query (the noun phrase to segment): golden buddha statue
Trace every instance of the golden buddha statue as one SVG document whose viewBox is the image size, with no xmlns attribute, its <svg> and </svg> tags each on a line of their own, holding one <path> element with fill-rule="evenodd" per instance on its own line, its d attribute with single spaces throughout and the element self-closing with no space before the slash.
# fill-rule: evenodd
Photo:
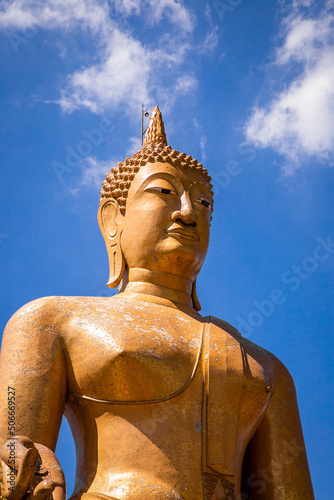
<svg viewBox="0 0 334 500">
<path fill-rule="evenodd" d="M 155 107 L 144 145 L 138 152 L 111 170 L 103 184 L 98 219 L 108 252 L 110 266 L 109 287 L 119 286 L 119 293 L 113 297 L 47 297 L 29 303 L 13 316 L 5 329 L 1 354 L 1 446 L 0 454 L 3 476 L 2 495 L 10 500 L 64 500 L 66 492 L 64 475 L 54 453 L 63 413 L 70 423 L 77 451 L 76 483 L 71 500 L 312 500 L 313 495 L 293 381 L 288 371 L 277 358 L 244 338 L 229 324 L 215 317 L 202 317 L 196 291 L 196 279 L 207 253 L 213 204 L 212 186 L 207 172 L 197 160 L 168 146 L 160 111 Z"/>
</svg>

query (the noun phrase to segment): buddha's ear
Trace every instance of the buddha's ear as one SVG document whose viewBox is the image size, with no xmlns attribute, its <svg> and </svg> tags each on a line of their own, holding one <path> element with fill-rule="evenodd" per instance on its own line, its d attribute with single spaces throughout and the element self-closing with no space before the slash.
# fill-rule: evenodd
<svg viewBox="0 0 334 500">
<path fill-rule="evenodd" d="M 109 261 L 109 278 L 107 286 L 113 288 L 119 284 L 123 276 L 125 265 L 125 261 L 120 242 L 122 229 L 121 224 L 123 216 L 121 215 L 119 206 L 116 200 L 109 198 L 101 202 L 98 214 L 98 221 L 107 249 Z"/>
</svg>

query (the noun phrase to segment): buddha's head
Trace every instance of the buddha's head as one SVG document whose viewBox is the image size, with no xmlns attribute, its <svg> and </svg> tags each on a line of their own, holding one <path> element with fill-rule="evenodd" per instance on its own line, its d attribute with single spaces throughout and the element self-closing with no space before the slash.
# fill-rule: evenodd
<svg viewBox="0 0 334 500">
<path fill-rule="evenodd" d="M 200 309 L 195 291 L 195 281 L 204 261 L 208 247 L 213 201 L 212 186 L 207 172 L 197 160 L 168 146 L 159 108 L 155 107 L 146 133 L 144 146 L 132 156 L 112 169 L 106 176 L 101 193 L 100 207 L 98 217 L 99 223 L 108 251 L 110 272 L 107 286 L 114 287 L 126 284 L 129 269 L 139 268 L 162 273 L 167 273 L 190 280 L 193 284 L 193 297 L 194 307 Z"/>
</svg>

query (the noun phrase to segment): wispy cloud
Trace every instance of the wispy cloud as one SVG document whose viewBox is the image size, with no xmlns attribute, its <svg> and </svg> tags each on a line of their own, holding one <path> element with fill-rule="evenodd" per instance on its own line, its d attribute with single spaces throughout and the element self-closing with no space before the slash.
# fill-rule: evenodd
<svg viewBox="0 0 334 500">
<path fill-rule="evenodd" d="M 197 86 L 198 82 L 194 75 L 185 73 L 181 76 L 175 79 L 171 79 L 170 83 L 169 88 L 165 88 L 161 87 L 157 89 L 156 96 L 156 100 L 159 104 L 159 107 L 163 110 L 164 114 L 168 114 L 174 106 L 178 98 L 187 94 L 194 92 Z"/>
<path fill-rule="evenodd" d="M 311 157 L 332 162 L 334 153 L 334 17 L 331 7 L 334 2 L 329 2 L 326 7 L 317 15 L 301 13 L 300 8 L 309 6 L 313 2 L 303 1 L 294 1 L 294 11 L 284 20 L 282 28 L 284 35 L 283 44 L 277 49 L 274 64 L 294 73 L 294 77 L 286 80 L 283 91 L 275 92 L 265 106 L 256 105 L 253 109 L 250 117 L 245 126 L 245 132 L 247 139 L 259 148 L 271 147 L 286 158 L 284 172 L 289 174 L 299 167 L 302 160 Z"/>
<path fill-rule="evenodd" d="M 71 189 L 69 190 L 71 194 L 76 194 L 81 191 L 84 187 L 88 188 L 101 189 L 102 187 L 102 182 L 105 178 L 106 173 L 110 172 L 111 167 L 115 166 L 117 162 L 112 160 L 108 161 L 99 161 L 94 157 L 87 157 L 81 162 L 80 167 L 82 171 L 81 178 L 80 182 L 75 189 Z"/>
<path fill-rule="evenodd" d="M 145 14 L 146 19 L 153 24 L 157 24 L 165 17 L 173 24 L 177 25 L 188 33 L 194 29 L 194 17 L 189 10 L 182 5 L 182 2 L 175 0 L 114 0 L 114 6 L 117 11 L 127 15 L 136 15 Z"/>
<path fill-rule="evenodd" d="M 144 3 L 140 0 L 114 0 L 114 6 L 116 11 L 122 13 L 126 15 L 139 15 L 141 11 L 142 3 Z"/>
<path fill-rule="evenodd" d="M 126 151 L 125 155 L 128 157 L 132 157 L 133 154 L 141 148 L 141 142 L 140 137 L 136 136 L 134 137 L 129 138 L 129 146 Z"/>
<path fill-rule="evenodd" d="M 76 195 L 84 189 L 91 189 L 98 190 L 102 188 L 102 183 L 105 179 L 106 173 L 110 172 L 111 168 L 115 167 L 120 159 L 121 158 L 113 158 L 107 161 L 99 161 L 96 157 L 88 156 L 80 162 L 80 179 L 75 188 L 69 188 L 69 194 Z M 141 142 L 139 136 L 129 138 L 129 145 L 126 151 L 125 156 L 131 157 L 135 152 L 141 148 Z"/>
<path fill-rule="evenodd" d="M 215 50 L 219 43 L 219 39 L 218 30 L 217 26 L 212 26 L 210 30 L 206 35 L 206 36 L 203 42 L 199 47 L 199 53 L 202 54 L 209 54 L 213 52 Z"/>
<path fill-rule="evenodd" d="M 200 145 L 202 157 L 201 156 L 201 161 L 205 161 L 207 157 L 206 150 L 206 146 L 207 138 L 205 134 L 203 133 L 203 129 L 201 125 L 199 123 L 197 119 L 193 119 L 193 124 L 195 127 L 200 136 Z"/>
<path fill-rule="evenodd" d="M 177 93 L 184 94 L 194 89 L 197 85 L 197 81 L 195 77 L 191 75 L 184 75 L 178 78 L 175 86 L 175 90 Z"/>
</svg>

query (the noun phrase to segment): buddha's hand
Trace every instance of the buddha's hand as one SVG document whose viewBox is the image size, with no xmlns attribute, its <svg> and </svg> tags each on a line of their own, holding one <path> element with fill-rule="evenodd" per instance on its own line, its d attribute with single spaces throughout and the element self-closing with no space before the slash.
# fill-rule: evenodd
<svg viewBox="0 0 334 500">
<path fill-rule="evenodd" d="M 15 436 L 4 443 L 0 450 L 0 456 L 3 474 L 3 481 L 5 489 L 5 494 L 8 500 L 52 500 L 65 500 L 66 496 L 66 485 L 64 475 L 61 467 L 54 453 L 48 448 L 40 444 L 35 444 L 28 438 L 24 436 Z"/>
</svg>

